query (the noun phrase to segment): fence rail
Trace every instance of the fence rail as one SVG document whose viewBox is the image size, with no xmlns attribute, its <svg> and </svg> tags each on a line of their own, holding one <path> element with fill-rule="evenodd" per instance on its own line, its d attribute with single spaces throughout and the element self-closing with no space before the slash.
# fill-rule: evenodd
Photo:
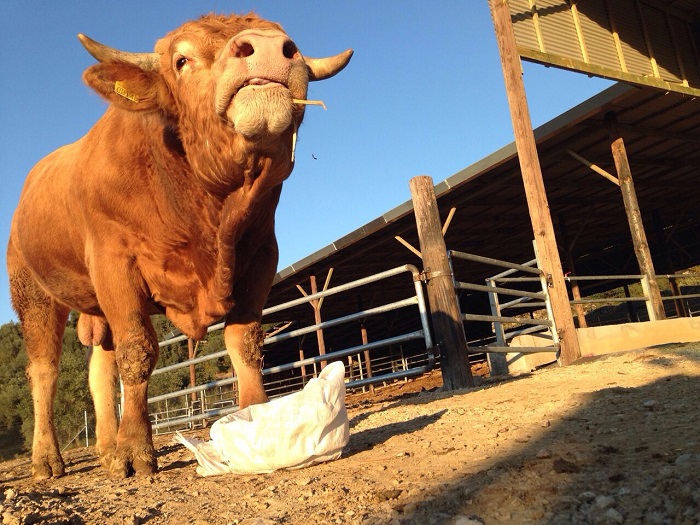
<svg viewBox="0 0 700 525">
<path fill-rule="evenodd" d="M 421 328 L 398 335 L 263 369 L 262 374 L 267 377 L 307 366 L 314 366 L 314 370 L 318 363 L 348 358 L 357 355 L 360 363 L 361 356 L 372 350 L 395 347 L 409 342 L 422 341 L 425 348 L 424 359 L 409 366 L 408 361 L 403 359 L 404 367 L 392 366 L 384 370 L 373 368 L 372 376 L 346 381 L 346 388 L 361 388 L 369 385 L 422 375 L 434 368 L 436 360 L 429 328 L 426 302 L 418 269 L 412 265 L 404 265 L 393 269 L 268 308 L 263 311 L 263 323 L 265 316 L 371 284 L 402 274 L 409 274 L 410 280 L 406 288 L 412 290 L 410 297 L 316 324 L 268 337 L 264 341 L 265 346 L 322 330 L 356 321 L 391 311 L 412 307 L 417 308 Z M 175 417 L 166 417 L 160 412 L 152 413 L 153 430 L 176 427 L 189 426 L 204 420 L 225 415 L 238 409 L 234 394 L 228 400 L 221 396 L 222 389 L 237 384 L 237 376 L 197 385 L 149 398 L 149 404 L 195 395 L 199 398 L 200 404 L 189 404 Z M 166 373 L 229 355 L 224 350 L 156 369 L 153 375 Z M 301 383 L 287 380 L 287 384 L 279 388 L 284 392 L 303 387 L 303 377 Z M 218 407 L 207 401 L 207 392 L 219 389 Z M 178 336 L 159 343 L 161 347 L 186 340 L 186 336 Z M 274 382 L 267 382 L 266 388 L 273 398 L 275 387 Z M 223 322 L 210 327 L 210 331 L 223 329 Z"/>
<path fill-rule="evenodd" d="M 549 300 L 545 279 L 540 269 L 535 266 L 538 260 L 534 259 L 523 264 L 519 264 L 457 251 L 449 251 L 448 255 L 454 269 L 453 259 L 457 259 L 507 269 L 486 279 L 486 285 L 462 282 L 454 278 L 455 290 L 466 290 L 474 292 L 482 292 L 488 294 L 491 315 L 462 312 L 462 321 L 491 323 L 496 344 L 489 344 L 485 346 L 470 346 L 469 350 L 470 354 L 479 354 L 486 353 L 491 370 L 494 375 L 508 372 L 503 358 L 497 355 L 511 352 L 530 353 L 547 351 L 559 352 L 559 344 L 551 314 L 543 319 L 527 318 L 504 314 L 505 310 L 523 308 L 541 308 L 549 312 Z M 539 332 L 540 336 L 549 340 L 550 344 L 542 346 L 522 346 L 512 347 L 507 343 L 517 336 Z M 539 283 L 540 291 L 522 290 L 514 286 L 525 283 Z M 503 300 L 503 296 L 516 298 L 508 301 Z M 549 337 L 542 334 L 544 330 L 549 330 Z M 529 328 L 516 328 L 524 325 Z"/>
</svg>

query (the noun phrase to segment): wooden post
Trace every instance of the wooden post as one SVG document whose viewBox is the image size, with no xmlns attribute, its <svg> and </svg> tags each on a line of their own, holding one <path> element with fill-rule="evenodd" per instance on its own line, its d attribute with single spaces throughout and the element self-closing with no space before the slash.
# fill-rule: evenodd
<svg viewBox="0 0 700 525">
<path fill-rule="evenodd" d="M 367 378 L 373 378 L 372 372 L 370 354 L 369 350 L 365 350 L 363 353 L 364 355 L 365 367 L 365 371 Z M 368 344 L 368 336 L 366 328 L 364 325 L 361 325 L 361 338 L 363 346 Z M 370 392 L 374 393 L 374 385 L 369 385 Z M 361 365 L 361 359 L 360 362 L 360 367 Z"/>
<path fill-rule="evenodd" d="M 302 385 L 306 385 L 306 380 L 307 374 L 306 365 L 302 365 L 301 367 L 302 379 Z M 299 360 L 302 361 L 305 359 L 304 351 L 302 347 L 299 350 Z"/>
<path fill-rule="evenodd" d="M 636 310 L 635 304 L 631 301 L 627 301 L 625 304 L 627 305 L 627 313 L 629 322 L 639 322 L 639 316 Z M 626 282 L 623 286 L 623 291 L 626 298 L 631 298 L 631 294 L 629 286 Z"/>
<path fill-rule="evenodd" d="M 424 273 L 427 283 L 427 289 L 435 341 L 440 347 L 443 384 L 445 391 L 473 386 L 468 354 L 467 344 L 445 244 L 432 179 L 426 175 L 410 179 L 410 185 L 420 245 Z"/>
<path fill-rule="evenodd" d="M 656 239 L 659 245 L 664 266 L 662 271 L 669 274 L 675 274 L 676 270 L 669 251 L 668 246 L 663 228 L 663 223 L 660 211 L 659 209 L 653 209 L 652 214 Z M 688 313 L 685 307 L 683 299 L 674 299 L 674 306 L 678 317 L 688 317 Z M 672 277 L 669 280 L 669 285 L 673 296 L 677 296 L 681 295 L 681 289 L 676 278 Z"/>
<path fill-rule="evenodd" d="M 497 352 L 487 352 L 487 359 L 490 376 L 507 375 L 509 371 L 507 356 L 505 353 Z M 492 324 L 496 341 L 496 346 L 503 347 L 508 346 L 506 340 L 504 327 L 502 322 L 496 321 Z M 497 292 L 488 292 L 489 303 L 490 307 L 491 315 L 495 317 L 501 317 L 502 314 Z M 486 286 L 495 287 L 498 285 L 491 277 L 486 280 Z"/>
<path fill-rule="evenodd" d="M 637 199 L 624 141 L 618 129 L 616 116 L 612 112 L 607 114 L 605 118 L 612 144 L 611 149 L 620 184 L 625 209 L 632 237 L 633 244 L 640 271 L 648 279 L 649 288 L 650 320 L 665 319 L 665 314 L 644 227 Z"/>
<path fill-rule="evenodd" d="M 567 264 L 572 277 L 576 275 L 575 263 L 573 255 L 573 245 L 570 241 L 567 231 L 566 223 L 564 217 L 560 215 L 559 220 L 560 232 L 562 236 L 562 241 L 566 249 Z M 575 310 L 579 328 L 587 328 L 587 323 L 583 304 L 574 304 L 574 310 Z M 573 299 L 577 301 L 581 300 L 580 286 L 577 280 L 571 280 L 571 289 Z"/>
<path fill-rule="evenodd" d="M 190 363 L 189 367 L 190 383 L 190 387 L 194 387 L 196 384 L 196 380 L 195 365 Z M 188 350 L 188 355 L 190 360 L 194 359 L 195 355 L 194 350 L 194 343 L 192 338 L 187 338 Z M 197 393 L 192 391 L 191 396 L 191 400 L 196 402 L 197 398 Z"/>
<path fill-rule="evenodd" d="M 559 334 L 561 349 L 559 358 L 560 364 L 567 365 L 580 357 L 580 349 L 572 314 L 551 218 L 529 113 L 524 85 L 521 75 L 521 65 L 511 21 L 509 6 L 506 0 L 489 0 L 501 59 L 506 90 L 514 132 L 519 161 L 541 269 L 545 274 L 548 283 L 555 326 Z"/>
<path fill-rule="evenodd" d="M 311 303 L 314 310 L 315 324 L 319 324 L 322 322 L 321 313 L 321 299 L 317 299 L 311 302 Z M 319 355 L 325 355 L 326 353 L 323 331 L 320 327 L 316 332 L 318 345 Z M 311 294 L 316 294 L 318 290 L 316 281 L 316 277 L 313 273 L 310 277 Z M 325 368 L 327 361 L 321 361 L 321 369 Z"/>
</svg>

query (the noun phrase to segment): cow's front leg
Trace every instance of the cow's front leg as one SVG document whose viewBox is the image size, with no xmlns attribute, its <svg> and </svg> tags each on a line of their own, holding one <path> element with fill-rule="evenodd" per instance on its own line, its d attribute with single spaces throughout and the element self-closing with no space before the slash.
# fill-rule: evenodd
<svg viewBox="0 0 700 525">
<path fill-rule="evenodd" d="M 239 397 L 239 407 L 244 408 L 250 405 L 263 403 L 268 400 L 264 390 L 261 371 L 262 367 L 262 350 L 263 334 L 259 320 L 250 320 L 234 319 L 233 324 L 229 324 L 225 327 L 224 334 L 225 344 L 233 365 L 234 370 L 238 379 Z"/>
<path fill-rule="evenodd" d="M 111 323 L 116 340 L 116 359 L 123 389 L 123 412 L 117 435 L 116 449 L 111 463 L 105 456 L 106 466 L 110 475 L 119 478 L 129 477 L 132 473 L 150 475 L 157 471 L 157 462 L 153 445 L 151 427 L 149 419 L 147 398 L 148 380 L 157 360 L 158 353 L 157 338 L 147 314 L 134 315 L 131 320 L 129 329 L 124 333 Z"/>
<path fill-rule="evenodd" d="M 146 309 L 146 299 L 139 293 L 146 288 L 136 266 L 121 254 L 105 254 L 99 259 L 105 263 L 93 268 L 93 280 L 100 306 L 111 329 L 116 362 L 123 389 L 122 417 L 116 437 L 116 447 L 112 453 L 107 436 L 104 445 L 106 449 L 102 454 L 101 460 L 110 476 L 117 478 L 129 477 L 134 473 L 149 475 L 157 471 L 157 465 L 148 415 L 147 394 L 148 380 L 157 360 L 158 352 L 157 338 Z"/>
<path fill-rule="evenodd" d="M 241 251 L 245 253 L 255 253 L 255 257 L 250 261 L 247 267 L 240 266 L 236 269 L 244 274 L 233 289 L 234 307 L 226 317 L 226 325 L 224 331 L 225 344 L 238 379 L 239 395 L 239 407 L 244 408 L 253 404 L 265 403 L 268 399 L 264 391 L 262 373 L 262 358 L 263 335 L 261 324 L 262 310 L 267 299 L 275 273 L 278 259 L 278 250 L 274 234 L 271 230 L 261 244 L 259 237 L 254 239 L 254 243 L 260 243 L 257 247 L 257 254 L 249 245 L 243 244 Z"/>
</svg>

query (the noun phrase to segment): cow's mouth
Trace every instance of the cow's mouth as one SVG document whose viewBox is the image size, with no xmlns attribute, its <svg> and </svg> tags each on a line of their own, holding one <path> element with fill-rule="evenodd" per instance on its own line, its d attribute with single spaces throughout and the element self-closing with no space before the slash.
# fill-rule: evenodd
<svg viewBox="0 0 700 525">
<path fill-rule="evenodd" d="M 239 90 L 250 86 L 269 87 L 279 86 L 286 87 L 283 83 L 275 81 L 268 79 L 256 77 L 257 78 L 252 78 L 244 82 Z"/>
<path fill-rule="evenodd" d="M 236 96 L 240 93 L 252 89 L 256 90 L 265 89 L 269 89 L 277 87 L 288 89 L 286 85 L 281 82 L 265 78 L 256 77 L 244 81 L 238 88 L 234 90 L 228 103 L 227 107 L 231 105 Z"/>
<path fill-rule="evenodd" d="M 238 133 L 248 137 L 259 137 L 264 134 L 274 136 L 279 135 L 292 124 L 293 112 L 292 94 L 288 86 L 281 81 L 263 77 L 252 77 L 240 83 L 239 87 L 233 89 L 224 109 L 223 115 L 226 121 L 233 126 Z"/>
</svg>

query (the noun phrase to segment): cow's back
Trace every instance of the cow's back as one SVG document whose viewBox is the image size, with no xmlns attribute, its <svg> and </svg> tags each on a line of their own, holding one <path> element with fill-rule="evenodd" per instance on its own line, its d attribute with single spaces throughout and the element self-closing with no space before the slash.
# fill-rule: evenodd
<svg viewBox="0 0 700 525">
<path fill-rule="evenodd" d="M 12 222 L 9 249 L 14 251 L 49 294 L 78 309 L 94 310 L 96 304 L 86 265 L 86 241 L 88 233 L 85 205 L 87 198 L 84 187 L 79 180 L 86 175 L 85 166 L 89 164 L 81 154 L 85 144 L 85 136 L 77 142 L 61 147 L 38 162 L 28 175 Z"/>
</svg>

